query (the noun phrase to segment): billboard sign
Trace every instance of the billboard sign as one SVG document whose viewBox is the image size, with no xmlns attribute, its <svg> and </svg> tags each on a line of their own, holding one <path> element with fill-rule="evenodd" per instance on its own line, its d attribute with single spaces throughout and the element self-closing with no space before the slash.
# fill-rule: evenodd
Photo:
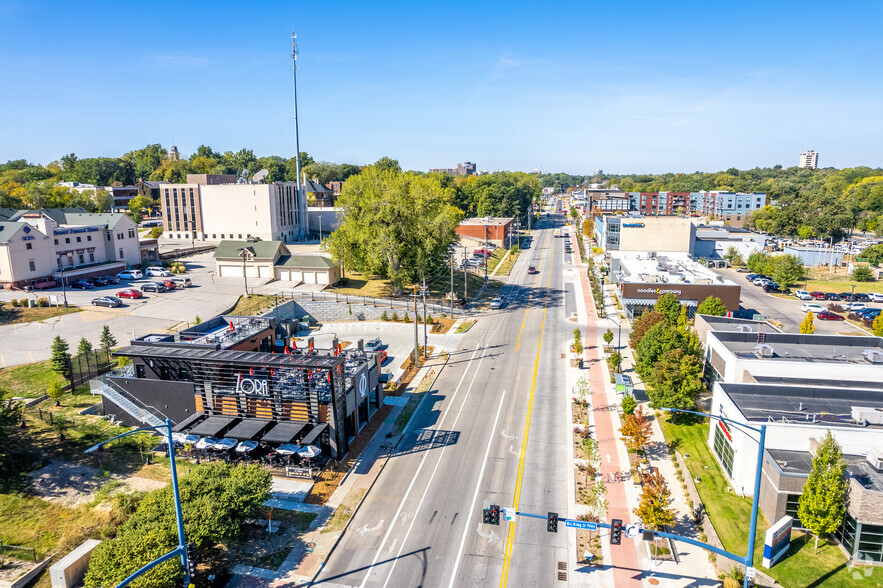
<svg viewBox="0 0 883 588">
<path fill-rule="evenodd" d="M 786 555 L 790 546 L 793 517 L 786 515 L 766 531 L 764 541 L 763 561 L 762 565 L 767 568 L 771 568 L 779 559 Z"/>
</svg>

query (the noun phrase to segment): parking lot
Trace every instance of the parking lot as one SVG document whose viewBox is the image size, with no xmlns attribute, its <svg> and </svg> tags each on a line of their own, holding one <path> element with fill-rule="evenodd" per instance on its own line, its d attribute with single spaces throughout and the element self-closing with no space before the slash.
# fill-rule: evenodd
<svg viewBox="0 0 883 588">
<path fill-rule="evenodd" d="M 752 310 L 765 316 L 769 319 L 774 319 L 782 322 L 782 331 L 787 332 L 799 332 L 799 325 L 806 315 L 801 309 L 802 303 L 818 301 L 802 301 L 792 296 L 786 299 L 770 294 L 765 293 L 761 288 L 752 284 L 746 280 L 747 273 L 738 272 L 732 269 L 712 269 L 721 276 L 732 280 L 741 286 L 741 305 L 743 309 Z M 815 320 L 815 334 L 848 334 L 853 335 L 868 334 L 855 326 L 845 321 L 829 321 Z M 881 308 L 881 304 L 874 303 L 867 303 L 869 307 Z M 826 308 L 828 302 L 817 302 Z M 795 285 L 791 291 L 799 289 Z M 844 286 L 843 290 L 848 291 L 848 287 Z"/>
</svg>

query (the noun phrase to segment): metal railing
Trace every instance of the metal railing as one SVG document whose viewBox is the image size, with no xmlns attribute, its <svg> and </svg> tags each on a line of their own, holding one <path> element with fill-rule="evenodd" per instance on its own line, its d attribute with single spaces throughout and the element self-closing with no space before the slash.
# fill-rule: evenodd
<svg viewBox="0 0 883 588">
<path fill-rule="evenodd" d="M 94 395 L 101 395 L 107 398 L 117 406 L 128 414 L 142 423 L 152 426 L 162 426 L 164 421 L 145 406 L 140 407 L 135 404 L 135 399 L 121 393 L 108 384 L 105 375 L 99 378 L 90 380 L 91 393 Z"/>
<path fill-rule="evenodd" d="M 340 302 L 348 304 L 357 304 L 382 308 L 400 308 L 404 310 L 413 310 L 413 300 L 409 295 L 399 298 L 395 297 L 391 298 L 372 297 L 341 294 L 334 292 L 307 292 L 290 289 L 281 289 L 279 296 L 285 299 L 296 300 L 327 301 Z M 426 306 L 428 312 L 439 314 L 451 312 L 450 301 L 432 302 L 427 301 Z M 455 307 L 454 313 L 466 313 L 465 309 Z M 417 305 L 422 313 L 422 298 Z"/>
</svg>

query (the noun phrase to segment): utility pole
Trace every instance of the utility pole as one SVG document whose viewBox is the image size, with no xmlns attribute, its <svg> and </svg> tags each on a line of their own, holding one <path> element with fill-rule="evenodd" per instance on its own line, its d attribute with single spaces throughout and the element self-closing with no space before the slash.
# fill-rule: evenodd
<svg viewBox="0 0 883 588">
<path fill-rule="evenodd" d="M 464 283 L 464 299 L 468 301 L 468 291 L 467 270 L 468 267 L 466 261 L 467 260 L 466 255 L 466 249 L 464 249 L 463 254 L 463 261 Z"/>
<path fill-rule="evenodd" d="M 414 288 L 413 293 L 411 296 L 414 301 L 414 363 L 415 370 L 418 366 L 419 350 L 418 334 L 417 323 L 417 296 L 416 284 L 412 287 Z"/>
<path fill-rule="evenodd" d="M 296 32 L 292 30 L 291 34 L 293 69 L 294 109 L 295 137 L 295 142 L 296 150 L 295 155 L 296 161 L 297 189 L 296 204 L 297 202 L 299 234 L 299 239 L 304 239 L 309 228 L 305 226 L 305 221 L 308 217 L 305 210 L 303 210 L 301 197 L 302 193 L 299 141 L 299 135 L 297 109 L 296 86 L 296 61 L 297 57 L 296 38 Z"/>
<path fill-rule="evenodd" d="M 424 275 L 423 282 L 422 296 L 423 300 L 423 313 L 424 335 L 424 358 L 428 358 L 427 346 L 428 348 L 428 340 L 426 320 L 427 319 L 426 304 L 426 292 L 427 294 L 425 277 Z"/>
<path fill-rule="evenodd" d="M 454 293 L 453 289 L 454 285 L 454 254 L 452 251 L 450 260 L 451 270 L 451 282 L 450 292 L 451 310 L 451 314 L 452 320 L 454 317 Z"/>
<path fill-rule="evenodd" d="M 487 251 L 488 242 L 487 237 L 487 223 L 485 223 L 484 228 L 485 236 L 483 252 L 485 253 L 482 255 L 484 262 L 484 282 L 485 288 L 488 280 L 487 275 L 487 267 L 488 263 L 487 262 L 488 258 Z"/>
</svg>

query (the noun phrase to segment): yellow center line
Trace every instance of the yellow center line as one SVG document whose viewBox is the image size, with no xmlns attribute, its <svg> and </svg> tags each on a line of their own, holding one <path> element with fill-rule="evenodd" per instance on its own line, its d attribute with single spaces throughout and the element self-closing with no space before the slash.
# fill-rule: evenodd
<svg viewBox="0 0 883 588">
<path fill-rule="evenodd" d="M 533 290 L 537 279 L 536 275 L 531 284 L 531 290 L 528 297 L 523 318 L 516 344 L 515 350 L 518 350 L 520 347 L 520 342 L 524 327 L 525 327 L 527 315 L 530 308 L 530 303 L 532 298 Z M 545 234 L 542 239 L 545 240 Z"/>
<path fill-rule="evenodd" d="M 513 503 L 513 508 L 517 510 L 519 504 L 521 484 L 525 461 L 527 444 L 532 414 L 532 408 L 535 394 L 539 362 L 548 302 L 548 293 L 551 286 L 552 268 L 554 260 L 554 245 L 549 265 L 549 276 L 543 310 L 540 337 L 537 349 L 526 418 L 517 473 L 515 491 Z M 505 588 L 507 585 L 509 564 L 515 529 L 515 519 L 509 525 L 504 557 L 504 561 L 501 582 L 501 588 Z"/>
</svg>

